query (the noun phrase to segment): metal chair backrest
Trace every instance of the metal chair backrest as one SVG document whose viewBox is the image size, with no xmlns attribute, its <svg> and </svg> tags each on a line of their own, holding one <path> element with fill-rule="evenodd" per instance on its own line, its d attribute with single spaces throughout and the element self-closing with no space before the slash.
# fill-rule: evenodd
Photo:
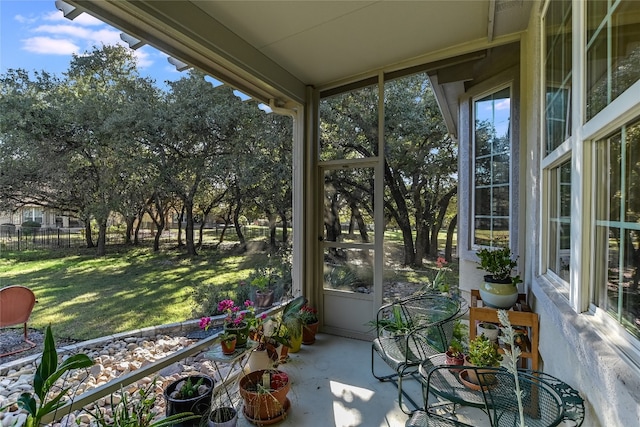
<svg viewBox="0 0 640 427">
<path fill-rule="evenodd" d="M 30 289 L 23 286 L 9 286 L 4 288 L 0 289 L 0 327 L 11 326 L 19 324 L 26 324 L 34 307 L 36 300 L 35 294 Z"/>
</svg>

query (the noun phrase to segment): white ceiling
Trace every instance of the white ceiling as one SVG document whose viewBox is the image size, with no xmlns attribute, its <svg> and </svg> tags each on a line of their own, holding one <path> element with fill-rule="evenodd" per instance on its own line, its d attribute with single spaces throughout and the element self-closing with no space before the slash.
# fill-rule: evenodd
<svg viewBox="0 0 640 427">
<path fill-rule="evenodd" d="M 226 1 L 200 2 L 194 3 L 206 13 L 220 21 L 232 31 L 288 70 L 304 83 L 316 86 L 373 70 L 446 47 L 485 37 L 487 32 L 488 1 L 297 1 Z"/>
<path fill-rule="evenodd" d="M 216 1 L 198 0 L 168 1 L 132 1 L 110 0 L 103 2 L 68 0 L 102 19 L 186 62 L 210 72 L 230 84 L 238 86 L 256 76 L 268 84 L 245 85 L 255 94 L 299 85 L 291 93 L 305 86 L 325 87 L 383 70 L 387 71 L 428 60 L 456 55 L 514 39 L 513 35 L 525 29 L 533 2 L 529 0 L 442 0 L 318 1 L 308 0 L 286 1 Z"/>
</svg>

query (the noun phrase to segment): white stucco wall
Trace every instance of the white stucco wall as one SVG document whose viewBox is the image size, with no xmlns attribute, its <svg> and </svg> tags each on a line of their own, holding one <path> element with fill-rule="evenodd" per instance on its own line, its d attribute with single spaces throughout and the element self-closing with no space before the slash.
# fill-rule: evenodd
<svg viewBox="0 0 640 427">
<path fill-rule="evenodd" d="M 571 307 L 566 297 L 544 278 L 539 276 L 541 256 L 542 184 L 540 164 L 541 158 L 541 49 L 540 16 L 542 2 L 534 6 L 528 32 L 523 37 L 521 61 L 521 125 L 519 249 L 521 266 L 524 270 L 524 291 L 528 293 L 530 306 L 540 315 L 540 335 L 539 350 L 544 371 L 561 379 L 577 389 L 585 400 L 586 416 L 583 427 L 624 427 L 640 425 L 640 355 L 628 342 L 629 338 L 620 336 L 608 329 L 597 315 L 589 312 L 579 313 Z M 465 242 L 467 247 L 460 247 L 460 287 L 467 296 L 470 289 L 478 288 L 483 272 L 478 270 L 468 247 L 468 233 L 473 224 L 468 221 L 469 203 L 470 159 L 461 158 L 459 163 L 460 171 L 460 205 L 459 242 Z M 460 123 L 468 122 L 467 112 L 460 111 Z M 460 133 L 464 139 L 466 129 L 461 125 Z M 584 286 L 574 281 L 573 286 Z M 580 156 L 581 152 L 577 151 L 573 155 Z"/>
<path fill-rule="evenodd" d="M 523 152 L 521 174 L 524 186 L 521 196 L 521 211 L 524 215 L 525 224 L 521 240 L 521 252 L 525 267 L 525 281 L 529 294 L 529 302 L 540 317 L 540 335 L 539 350 L 544 371 L 561 379 L 577 389 L 585 400 L 586 416 L 583 427 L 623 427 L 640 425 L 640 368 L 621 352 L 612 336 L 598 331 L 598 319 L 588 312 L 578 313 L 571 307 L 567 298 L 545 279 L 539 276 L 541 255 L 541 213 L 542 183 L 540 166 L 541 146 L 541 72 L 540 53 L 542 48 L 538 13 L 534 13 L 523 41 L 522 74 L 522 130 Z M 571 286 L 583 286 L 574 282 Z"/>
</svg>

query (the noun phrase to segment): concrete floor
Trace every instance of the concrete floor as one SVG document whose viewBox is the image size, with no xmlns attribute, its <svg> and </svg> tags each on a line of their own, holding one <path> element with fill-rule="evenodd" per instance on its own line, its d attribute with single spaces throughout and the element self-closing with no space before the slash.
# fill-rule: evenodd
<svg viewBox="0 0 640 427">
<path fill-rule="evenodd" d="M 342 427 L 362 426 L 373 427 L 403 427 L 409 417 L 400 410 L 397 400 L 397 389 L 392 382 L 380 382 L 372 376 L 370 368 L 371 352 L 371 343 L 318 333 L 316 342 L 312 345 L 303 345 L 300 351 L 290 355 L 288 362 L 277 367 L 290 376 L 291 388 L 288 396 L 291 406 L 286 418 L 277 424 L 283 426 L 327 427 L 331 426 Z M 420 401 L 421 391 L 416 381 L 408 381 L 408 387 L 413 389 L 413 394 Z M 247 427 L 252 425 L 241 412 L 238 422 L 238 427 Z"/>
<path fill-rule="evenodd" d="M 403 427 L 409 417 L 399 408 L 396 387 L 393 382 L 379 382 L 371 373 L 371 342 L 348 339 L 326 334 L 318 334 L 316 343 L 308 346 L 304 345 L 298 353 L 290 354 L 289 361 L 277 367 L 289 375 L 291 382 L 291 387 L 288 397 L 291 405 L 286 417 L 275 425 L 284 426 L 327 427 Z M 416 402 L 420 403 L 422 399 L 421 387 L 416 380 L 406 380 L 402 386 Z M 254 425 L 249 422 L 240 411 L 237 427 L 248 427 Z M 391 371 L 380 361 L 376 366 L 376 373 Z M 482 421 L 471 421 L 472 425 L 482 426 Z M 464 416 L 464 409 L 458 414 Z M 477 414 L 468 414 L 473 418 Z"/>
</svg>

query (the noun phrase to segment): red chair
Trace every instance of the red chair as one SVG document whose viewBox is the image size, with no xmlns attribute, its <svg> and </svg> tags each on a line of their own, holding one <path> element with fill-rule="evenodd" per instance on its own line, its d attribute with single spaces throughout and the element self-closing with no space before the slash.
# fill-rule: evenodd
<svg viewBox="0 0 640 427">
<path fill-rule="evenodd" d="M 36 346 L 36 344 L 28 339 L 27 330 L 27 324 L 36 301 L 34 293 L 28 288 L 21 286 L 10 286 L 0 289 L 0 327 L 13 326 L 13 325 L 24 324 L 24 340 L 31 346 L 6 353 L 0 355 L 1 357 L 18 353 L 27 350 Z"/>
</svg>

